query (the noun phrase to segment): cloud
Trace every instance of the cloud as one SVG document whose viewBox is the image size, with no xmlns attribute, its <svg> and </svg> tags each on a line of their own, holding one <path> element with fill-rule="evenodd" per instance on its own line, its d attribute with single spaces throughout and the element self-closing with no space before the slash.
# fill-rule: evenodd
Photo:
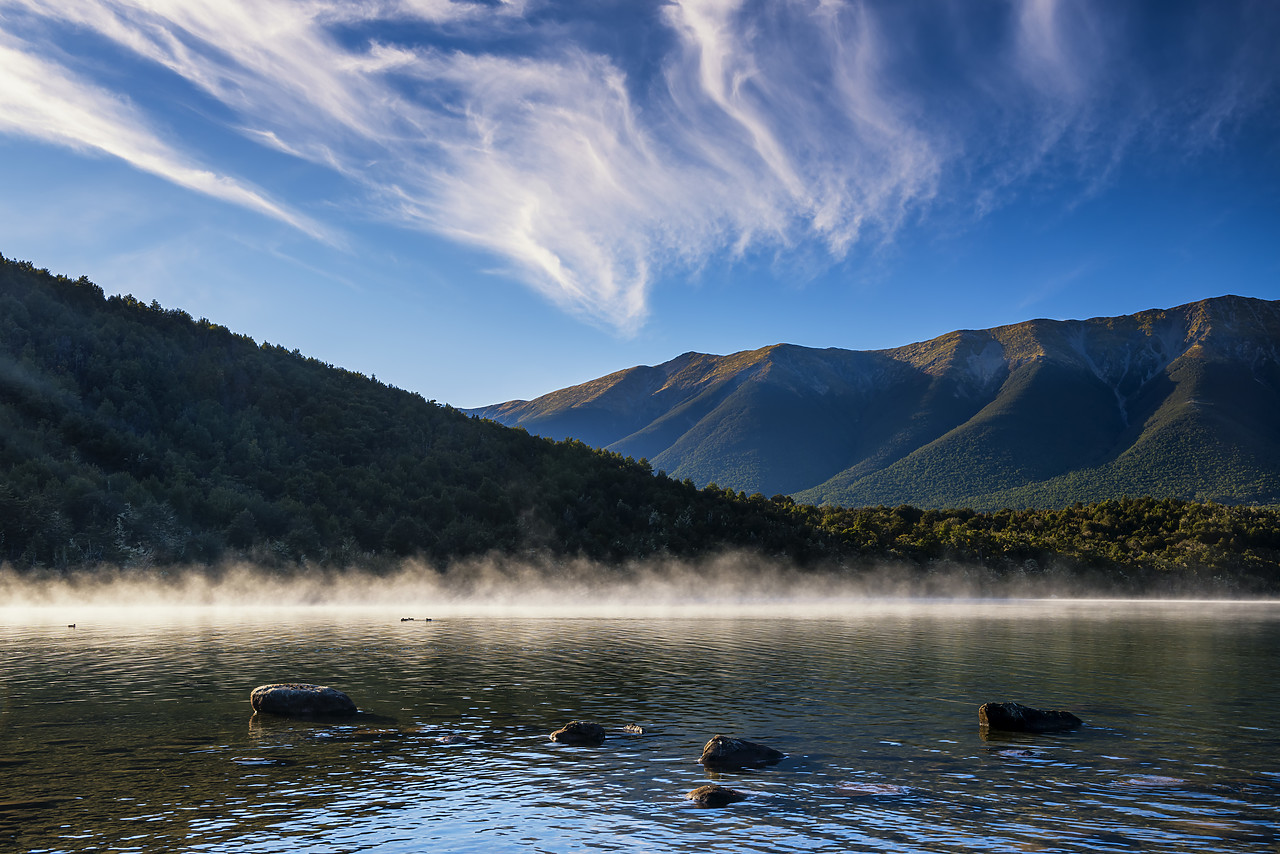
<svg viewBox="0 0 1280 854">
<path fill-rule="evenodd" d="M 1275 97 L 1277 71 L 1267 52 L 1280 32 L 1280 15 L 1269 4 L 1225 3 L 1209 23 L 1190 6 L 1176 14 L 1095 0 L 914 4 L 849 0 L 708 0 L 485 3 L 442 0 L 151 0 L 0 0 L 7 14 L 0 128 L 61 144 L 106 151 L 179 184 L 317 232 L 320 228 L 259 190 L 218 173 L 197 137 L 160 142 L 165 104 L 149 89 L 145 112 L 120 74 L 106 75 L 103 63 L 59 51 L 59 35 L 74 32 L 165 70 L 249 141 L 342 175 L 352 196 L 328 200 L 343 209 L 479 247 L 505 260 L 507 271 L 569 312 L 628 334 L 644 323 L 654 282 L 748 253 L 819 255 L 836 264 L 861 247 L 879 245 L 943 207 L 981 216 L 1031 188 L 1066 182 L 1084 193 L 1100 191 L 1137 147 L 1145 153 L 1216 145 Z"/>
<path fill-rule="evenodd" d="M 320 240 L 328 240 L 326 229 L 243 183 L 201 167 L 169 146 L 148 129 L 145 120 L 126 102 L 75 77 L 50 62 L 21 51 L 0 33 L 0 130 L 78 149 L 91 149 L 120 158 L 135 167 L 192 190 L 280 220 Z"/>
<path fill-rule="evenodd" d="M 726 210 L 740 211 L 744 187 L 753 195 L 736 225 L 743 238 L 759 233 L 787 244 L 812 233 L 824 241 L 834 257 L 842 257 L 870 226 L 891 234 L 911 206 L 925 205 L 933 197 L 944 160 L 944 144 L 921 130 L 913 120 L 910 99 L 896 87 L 884 62 L 894 36 L 881 30 L 874 16 L 859 7 L 791 2 L 774 5 L 762 20 L 748 18 L 738 3 L 681 2 L 667 7 L 666 17 L 680 35 L 682 51 L 668 67 L 668 81 L 680 127 L 691 129 L 683 142 L 692 159 L 703 158 L 709 172 L 722 175 Z"/>
<path fill-rule="evenodd" d="M 680 171 L 664 164 L 653 136 L 641 128 L 621 72 L 603 59 L 576 51 L 553 62 L 494 56 L 452 56 L 436 52 L 422 57 L 413 72 L 422 83 L 456 93 L 457 122 L 441 122 L 433 115 L 419 118 L 436 126 L 434 156 L 387 178 L 386 202 L 396 217 L 505 256 L 531 285 L 564 307 L 625 329 L 643 319 L 650 255 L 694 241 L 703 218 L 680 205 L 687 190 L 680 182 Z M 664 236 L 654 226 L 661 224 L 673 231 Z"/>
</svg>

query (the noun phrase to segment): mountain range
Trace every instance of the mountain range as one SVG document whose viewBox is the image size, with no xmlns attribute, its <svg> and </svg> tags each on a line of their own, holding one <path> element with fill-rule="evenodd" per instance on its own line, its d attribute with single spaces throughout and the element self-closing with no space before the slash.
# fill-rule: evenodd
<svg viewBox="0 0 1280 854">
<path fill-rule="evenodd" d="M 784 344 L 722 356 L 690 352 L 657 366 L 637 366 L 527 401 L 512 401 L 468 411 L 549 438 L 572 438 L 649 462 L 674 477 L 751 493 L 790 495 L 800 502 L 854 506 L 911 504 L 920 507 L 1054 507 L 1137 494 L 1246 505 L 1280 503 L 1280 302 L 1227 296 L 1124 316 L 1063 321 L 1040 319 L 990 329 L 956 331 L 928 341 L 886 350 L 817 349 Z"/>
<path fill-rule="evenodd" d="M 922 509 L 910 506 L 823 507 L 674 478 L 642 460 L 575 441 L 555 441 L 501 425 L 273 344 L 260 342 L 182 310 L 106 293 L 85 276 L 75 280 L 0 255 L 0 599 L 15 574 L 64 579 L 88 573 L 211 572 L 242 564 L 285 575 L 434 567 L 464 586 L 487 577 L 488 567 L 540 574 L 576 596 L 587 595 L 598 569 L 625 575 L 642 566 L 739 574 L 745 580 L 762 565 L 815 568 L 879 579 L 896 590 L 1061 591 L 1063 583 L 1098 594 L 1247 595 L 1280 591 L 1280 510 L 1146 497 L 1084 503 L 1065 509 Z M 1033 425 L 1059 444 L 1040 447 L 1043 456 L 1080 438 L 1098 444 L 1086 406 L 1112 407 L 1150 426 L 1150 446 L 1178 442 L 1218 479 L 1197 479 L 1237 488 L 1250 473 L 1261 491 L 1275 471 L 1239 449 L 1262 448 L 1274 429 L 1274 358 L 1259 351 L 1254 331 L 1268 303 L 1233 305 L 1237 335 L 1227 339 L 1222 304 L 1201 307 L 1217 331 L 1163 368 L 1172 393 L 1156 378 L 1117 387 L 1049 380 L 1070 372 L 1059 365 L 1009 367 L 973 336 L 918 348 L 924 381 L 895 387 L 889 380 L 912 366 L 906 355 L 846 354 L 824 373 L 814 367 L 841 353 L 782 347 L 726 358 L 696 356 L 602 381 L 600 396 L 618 402 L 628 383 L 640 403 L 666 384 L 703 384 L 702 392 L 645 423 L 651 440 L 683 413 L 733 404 L 757 423 L 771 411 L 746 405 L 772 397 L 787 456 L 773 471 L 807 464 L 824 430 L 835 433 L 835 405 L 858 393 L 868 402 L 857 441 L 891 448 L 896 417 L 915 410 L 923 416 L 898 442 L 945 428 L 945 417 L 962 418 L 961 440 L 990 442 L 981 429 L 1015 434 L 1028 399 L 1053 407 Z M 997 406 L 980 400 L 998 382 Z M 1132 355 L 1129 372 L 1153 369 Z M 790 411 L 804 402 L 811 425 Z M 1243 358 L 1257 374 L 1239 375 Z"/>
</svg>

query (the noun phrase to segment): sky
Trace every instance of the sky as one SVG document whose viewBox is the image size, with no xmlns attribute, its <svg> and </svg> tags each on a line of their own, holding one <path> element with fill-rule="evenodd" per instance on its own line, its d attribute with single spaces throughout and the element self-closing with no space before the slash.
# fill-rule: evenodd
<svg viewBox="0 0 1280 854">
<path fill-rule="evenodd" d="M 1041 317 L 1064 319 L 1125 314 L 1228 294 L 1280 300 L 1280 6 L 1272 0 L 953 0 L 569 0 L 0 0 L 0 253 L 200 317 L 461 408 L 529 398 L 639 364 L 658 364 L 685 352 L 728 353 L 782 343 L 864 350 L 901 346 L 963 328 L 985 328 Z"/>
</svg>

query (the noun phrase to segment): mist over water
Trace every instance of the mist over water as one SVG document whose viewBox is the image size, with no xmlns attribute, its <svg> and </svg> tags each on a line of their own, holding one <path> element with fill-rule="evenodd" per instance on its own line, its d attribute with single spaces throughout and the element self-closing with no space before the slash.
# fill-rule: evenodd
<svg viewBox="0 0 1280 854">
<path fill-rule="evenodd" d="M 460 561 L 442 569 L 410 559 L 392 571 L 342 570 L 275 570 L 243 564 L 200 570 L 189 567 L 24 573 L 0 567 L 0 619 L 11 619 L 25 613 L 74 616 L 87 613 L 128 615 L 147 611 L 169 613 L 191 609 L 219 611 L 346 608 L 402 611 L 404 617 L 487 616 L 694 617 L 698 616 L 817 617 L 923 608 L 1037 613 L 1033 601 L 1117 599 L 1113 591 L 1092 589 L 1071 576 L 1048 573 L 996 577 L 984 569 L 956 566 L 925 573 L 892 565 L 858 570 L 801 570 L 785 562 L 747 554 L 726 554 L 696 562 L 668 559 L 638 561 L 619 568 L 584 560 L 548 561 L 491 558 Z"/>
</svg>

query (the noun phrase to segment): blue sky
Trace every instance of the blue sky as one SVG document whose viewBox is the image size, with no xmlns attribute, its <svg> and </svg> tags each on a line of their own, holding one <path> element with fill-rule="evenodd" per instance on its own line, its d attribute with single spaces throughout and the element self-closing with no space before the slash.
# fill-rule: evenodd
<svg viewBox="0 0 1280 854">
<path fill-rule="evenodd" d="M 1280 4 L 1273 2 L 898 0 L 451 2 L 447 0 L 0 0 L 0 253 L 153 301 L 462 407 L 534 396 L 636 364 L 657 364 L 690 349 L 721 354 L 780 342 L 871 350 L 1038 317 L 1075 318 L 1122 314 L 1230 293 L 1280 300 Z"/>
</svg>

